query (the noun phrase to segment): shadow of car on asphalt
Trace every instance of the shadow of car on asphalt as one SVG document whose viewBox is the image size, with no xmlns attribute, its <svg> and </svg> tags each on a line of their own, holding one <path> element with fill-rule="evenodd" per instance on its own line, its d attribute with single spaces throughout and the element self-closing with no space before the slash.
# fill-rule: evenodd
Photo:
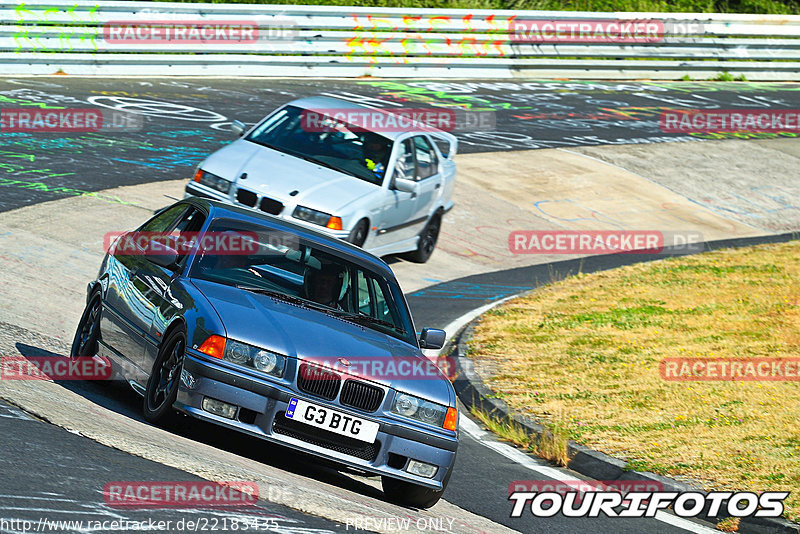
<svg viewBox="0 0 800 534">
<path fill-rule="evenodd" d="M 168 423 L 160 428 L 190 440 L 201 443 L 238 455 L 271 467 L 309 478 L 377 499 L 386 500 L 383 492 L 348 475 L 371 476 L 364 473 L 359 473 L 301 452 L 232 430 L 220 433 L 220 427 L 179 413 Z M 142 416 L 142 397 L 123 381 L 59 380 L 55 383 L 97 405 L 145 425 L 149 425 Z M 67 357 L 42 348 L 22 343 L 15 343 L 17 349 L 23 357 Z"/>
</svg>

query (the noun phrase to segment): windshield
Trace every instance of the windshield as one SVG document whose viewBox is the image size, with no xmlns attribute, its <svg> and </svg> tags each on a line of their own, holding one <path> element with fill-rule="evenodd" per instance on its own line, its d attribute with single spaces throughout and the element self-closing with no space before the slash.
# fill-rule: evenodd
<svg viewBox="0 0 800 534">
<path fill-rule="evenodd" d="M 249 135 L 246 140 L 265 146 L 329 167 L 341 172 L 378 185 L 382 183 L 391 153 L 392 143 L 388 138 L 373 132 L 364 131 L 364 127 L 359 127 L 332 118 L 317 110 L 306 110 L 293 106 L 286 106 L 275 113 Z"/>
<path fill-rule="evenodd" d="M 189 275 L 193 278 L 236 287 L 248 291 L 264 294 L 347 320 L 392 336 L 416 346 L 416 340 L 408 310 L 397 285 L 375 273 L 345 259 L 300 242 L 295 235 L 250 223 L 225 219 L 214 220 L 207 233 L 214 236 L 231 236 L 230 242 L 236 238 L 248 241 L 248 245 L 234 251 L 215 248 L 200 248 Z M 212 247 L 215 240 L 200 239 L 200 243 L 210 243 Z"/>
</svg>

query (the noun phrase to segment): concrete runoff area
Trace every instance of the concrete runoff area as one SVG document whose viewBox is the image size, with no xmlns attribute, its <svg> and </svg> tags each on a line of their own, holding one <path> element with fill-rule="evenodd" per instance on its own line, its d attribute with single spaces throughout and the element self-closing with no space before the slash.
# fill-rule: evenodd
<svg viewBox="0 0 800 534">
<path fill-rule="evenodd" d="M 670 145 L 627 145 L 573 148 L 569 150 L 617 165 L 679 195 L 696 207 L 758 230 L 774 233 L 790 232 L 800 229 L 800 182 L 797 178 L 797 170 L 800 166 L 800 140 L 794 139 L 713 141 L 710 148 L 707 143 Z"/>
<path fill-rule="evenodd" d="M 508 233 L 514 230 L 635 230 L 696 231 L 708 240 L 776 233 L 767 228 L 758 228 L 728 218 L 675 192 L 647 175 L 631 172 L 613 162 L 627 163 L 632 149 L 645 150 L 641 147 L 610 146 L 593 149 L 591 157 L 560 149 L 458 155 L 459 172 L 454 193 L 455 208 L 445 216 L 437 250 L 424 267 L 398 258 L 388 258 L 406 293 L 463 276 L 576 257 L 563 254 L 514 254 L 509 250 Z M 82 310 L 86 283 L 96 274 L 103 252 L 104 234 L 134 229 L 152 215 L 153 211 L 183 197 L 184 179 L 122 187 L 104 192 L 104 197 L 72 197 L 0 213 L 0 259 L 6 264 L 0 273 L 0 322 L 19 325 L 69 343 Z M 746 161 L 762 155 L 773 142 L 723 142 L 695 144 L 650 145 L 647 150 L 657 149 L 663 164 L 654 166 L 653 174 L 668 175 L 664 168 L 672 168 L 675 175 L 686 176 L 696 163 L 685 155 L 688 147 L 716 145 L 709 152 L 726 149 L 726 145 L 736 144 L 740 160 Z M 749 183 L 726 182 L 724 171 L 716 181 L 720 195 L 730 195 L 735 188 L 756 188 L 764 175 L 771 176 L 773 185 L 790 191 L 799 187 L 786 167 L 790 162 L 800 163 L 800 157 L 781 151 L 786 157 L 767 159 L 766 164 L 778 163 L 780 169 L 749 175 Z M 784 210 L 782 226 L 800 231 L 800 209 Z M 40 291 L 47 295 L 43 310 L 19 305 Z M 779 140 L 773 143 L 781 149 L 786 145 Z M 712 195 L 714 188 L 708 182 L 706 190 Z M 116 198 L 114 203 L 103 198 Z"/>
<path fill-rule="evenodd" d="M 446 216 L 438 249 L 429 263 L 422 266 L 399 260 L 390 260 L 406 293 L 466 275 L 567 259 L 574 256 L 536 254 L 514 255 L 508 249 L 508 234 L 510 230 L 667 229 L 699 231 L 706 240 L 775 233 L 722 215 L 679 194 L 674 187 L 658 184 L 659 176 L 671 174 L 663 167 L 670 166 L 676 176 L 691 178 L 684 166 L 696 163 L 684 156 L 687 144 L 657 146 L 663 164 L 649 175 L 640 167 L 631 172 L 624 164 L 632 148 L 622 146 L 600 147 L 590 156 L 559 150 L 542 150 L 495 154 L 458 155 L 459 169 L 455 194 L 456 208 Z M 118 188 L 107 192 L 125 203 L 88 196 L 73 197 L 0 213 L 0 290 L 1 354 L 12 355 L 34 349 L 65 354 L 84 305 L 86 284 L 96 275 L 103 253 L 104 233 L 134 229 L 161 207 L 182 196 L 184 179 Z M 360 492 L 254 462 L 242 456 L 144 424 L 98 402 L 81 388 L 36 381 L 0 381 L 0 396 L 30 413 L 99 442 L 213 480 L 243 479 L 280 488 L 302 488 L 305 499 L 276 498 L 274 502 L 337 521 L 373 515 L 457 518 L 456 532 L 511 532 L 505 527 L 444 501 L 428 511 L 411 512 Z M 780 152 L 783 157 L 761 160 L 762 174 L 741 175 L 742 182 L 709 179 L 708 192 L 720 195 L 759 186 L 764 175 L 771 176 L 773 187 L 796 188 L 796 178 L 784 166 L 798 157 L 792 145 L 748 142 L 729 155 L 728 164 L 764 156 L 764 151 Z M 788 209 L 782 217 L 791 229 L 800 230 L 800 213 Z M 377 481 L 357 476 L 358 487 L 371 486 L 378 495 Z M 730 142 L 701 143 L 709 155 Z"/>
</svg>

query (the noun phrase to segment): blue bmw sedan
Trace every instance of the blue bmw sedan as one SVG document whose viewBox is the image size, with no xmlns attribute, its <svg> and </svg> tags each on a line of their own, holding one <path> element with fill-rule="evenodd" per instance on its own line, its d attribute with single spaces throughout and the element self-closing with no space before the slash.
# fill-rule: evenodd
<svg viewBox="0 0 800 534">
<path fill-rule="evenodd" d="M 456 395 L 448 378 L 420 352 L 422 348 L 441 348 L 446 336 L 442 330 L 424 329 L 417 333 L 405 299 L 392 271 L 382 260 L 346 242 L 256 211 L 198 198 L 188 198 L 162 210 L 136 230 L 119 236 L 108 249 L 97 278 L 88 285 L 87 304 L 79 323 L 70 357 L 103 359 L 142 396 L 145 419 L 156 424 L 178 412 L 381 477 L 386 498 L 408 506 L 427 508 L 438 502 L 450 478 L 458 445 Z"/>
</svg>

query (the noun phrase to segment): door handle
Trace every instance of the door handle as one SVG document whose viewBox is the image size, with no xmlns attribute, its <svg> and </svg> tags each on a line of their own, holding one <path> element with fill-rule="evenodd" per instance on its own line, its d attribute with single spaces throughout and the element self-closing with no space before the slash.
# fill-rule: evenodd
<svg viewBox="0 0 800 534">
<path fill-rule="evenodd" d="M 437 183 L 435 186 L 435 189 L 439 189 L 441 187 L 441 183 Z"/>
</svg>

